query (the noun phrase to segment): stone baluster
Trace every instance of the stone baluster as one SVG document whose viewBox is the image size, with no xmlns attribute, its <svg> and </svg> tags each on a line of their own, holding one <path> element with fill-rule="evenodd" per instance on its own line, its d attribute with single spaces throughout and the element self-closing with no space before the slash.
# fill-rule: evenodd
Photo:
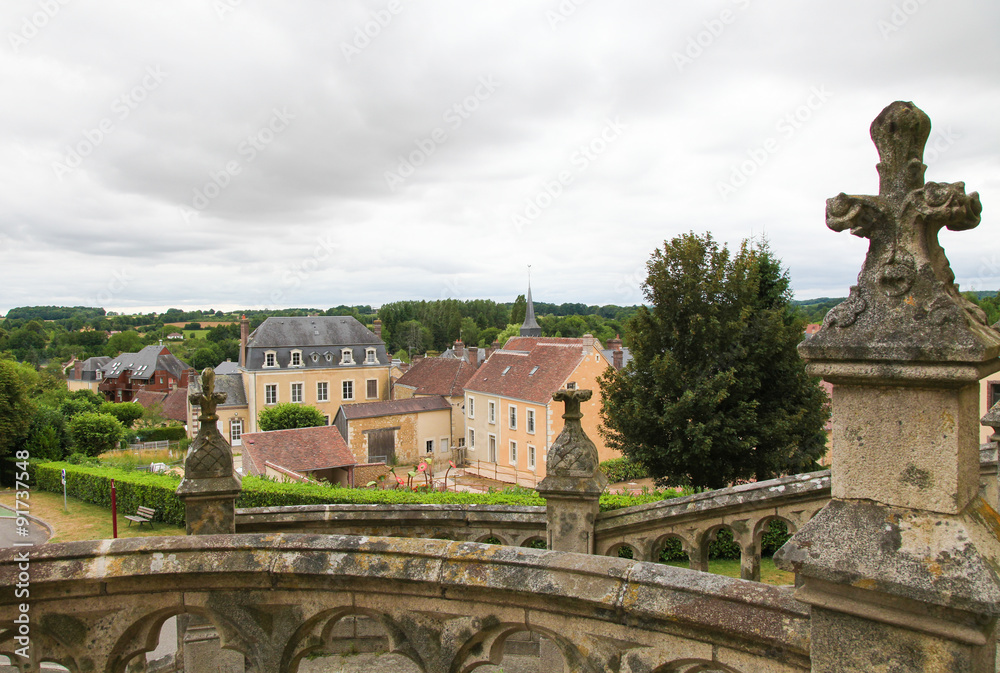
<svg viewBox="0 0 1000 673">
<path fill-rule="evenodd" d="M 871 239 L 867 257 L 848 299 L 829 312 L 820 331 L 798 347 L 810 373 L 833 383 L 832 501 L 775 555 L 778 566 L 797 572 L 796 598 L 811 605 L 812 671 L 921 673 L 932 671 L 994 673 L 1000 594 L 1000 515 L 979 496 L 978 380 L 1000 368 L 1000 335 L 987 325 L 983 313 L 960 295 L 937 234 L 941 227 L 959 231 L 977 226 L 981 209 L 978 193 L 966 195 L 963 183 L 924 183 L 923 149 L 930 131 L 930 119 L 911 103 L 895 102 L 880 113 L 870 130 L 880 155 L 878 196 L 837 196 L 827 201 L 827 226 Z"/>
<path fill-rule="evenodd" d="M 580 404 L 592 397 L 592 390 L 560 390 L 553 394 L 553 400 L 565 402 L 564 427 L 548 451 L 546 465 L 546 476 L 538 485 L 537 490 L 546 499 L 547 543 L 550 550 L 595 554 L 595 537 L 594 528 L 599 508 L 599 498 L 607 483 L 607 478 L 599 469 L 599 460 L 596 447 L 582 428 Z"/>
</svg>

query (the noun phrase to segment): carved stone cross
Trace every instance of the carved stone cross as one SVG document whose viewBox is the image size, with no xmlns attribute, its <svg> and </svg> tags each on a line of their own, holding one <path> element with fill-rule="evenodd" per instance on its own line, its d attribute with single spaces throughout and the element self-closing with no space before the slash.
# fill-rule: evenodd
<svg viewBox="0 0 1000 673">
<path fill-rule="evenodd" d="M 959 294 L 949 262 L 937 239 L 939 229 L 964 230 L 978 226 L 982 208 L 978 193 L 965 194 L 965 183 L 924 183 L 923 149 L 930 132 L 930 118 L 912 103 L 896 101 L 884 109 L 872 123 L 870 132 L 879 154 L 880 194 L 853 196 L 842 193 L 827 201 L 826 218 L 828 228 L 838 232 L 846 229 L 871 241 L 856 287 L 852 285 L 849 298 L 829 312 L 820 331 L 800 346 L 800 353 L 808 359 L 863 360 L 982 360 L 1000 353 L 1000 336 L 986 325 L 984 312 Z"/>
<path fill-rule="evenodd" d="M 215 373 L 211 368 L 205 368 L 201 375 L 201 392 L 190 395 L 189 398 L 191 403 L 200 407 L 200 413 L 198 419 L 201 423 L 210 422 L 214 422 L 218 420 L 218 416 L 216 410 L 218 405 L 224 403 L 228 395 L 224 392 L 216 392 L 214 389 Z"/>
</svg>

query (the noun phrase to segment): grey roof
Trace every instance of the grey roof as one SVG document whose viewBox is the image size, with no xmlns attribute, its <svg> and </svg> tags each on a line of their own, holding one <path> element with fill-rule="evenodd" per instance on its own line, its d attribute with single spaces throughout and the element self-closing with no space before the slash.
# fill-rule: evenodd
<svg viewBox="0 0 1000 673">
<path fill-rule="evenodd" d="M 536 320 L 533 305 L 530 284 L 529 282 L 526 301 L 526 312 L 524 321 L 519 332 L 520 336 L 540 337 L 542 333 L 541 329 Z"/>
<path fill-rule="evenodd" d="M 235 373 L 217 374 L 215 378 L 215 392 L 226 392 L 227 396 L 225 403 L 218 405 L 225 407 L 244 406 L 248 404 L 244 386 L 242 374 Z M 202 393 L 200 377 L 191 376 L 189 380 L 188 389 L 189 396 Z"/>
<path fill-rule="evenodd" d="M 448 410 L 452 408 L 449 402 L 439 395 L 434 396 L 418 397 L 394 400 L 347 404 L 343 404 L 338 411 L 338 416 L 343 415 L 347 420 L 414 413 L 419 413 L 429 411 Z"/>
<path fill-rule="evenodd" d="M 315 316 L 311 317 L 269 317 L 249 336 L 248 347 L 321 347 L 355 345 L 377 345 L 383 343 L 375 334 L 351 316 Z"/>
<path fill-rule="evenodd" d="M 239 373 L 239 364 L 228 360 L 221 363 L 213 369 L 217 375 Z"/>
<path fill-rule="evenodd" d="M 104 378 L 117 378 L 126 370 L 131 372 L 130 379 L 149 379 L 155 371 L 164 370 L 178 378 L 190 367 L 168 352 L 164 353 L 165 347 L 161 345 L 151 345 L 145 347 L 137 353 L 122 353 L 102 367 Z"/>
<path fill-rule="evenodd" d="M 621 347 L 622 355 L 622 365 L 624 368 L 632 358 L 630 351 L 628 347 Z M 608 361 L 608 362 L 613 363 L 614 349 L 606 349 L 600 351 Z"/>
<path fill-rule="evenodd" d="M 89 381 L 93 381 L 97 380 L 96 375 L 97 370 L 105 368 L 103 366 L 113 358 L 106 356 L 94 356 L 81 362 L 80 379 L 75 378 L 77 372 L 75 366 L 69 369 L 68 379 L 72 380 Z"/>
<path fill-rule="evenodd" d="M 462 359 L 462 360 L 478 367 L 485 360 L 486 348 L 477 348 L 476 362 L 470 362 L 469 353 L 469 347 L 465 348 L 462 358 L 459 358 L 455 352 L 454 347 L 450 347 L 443 352 L 437 357 L 445 359 Z"/>
</svg>

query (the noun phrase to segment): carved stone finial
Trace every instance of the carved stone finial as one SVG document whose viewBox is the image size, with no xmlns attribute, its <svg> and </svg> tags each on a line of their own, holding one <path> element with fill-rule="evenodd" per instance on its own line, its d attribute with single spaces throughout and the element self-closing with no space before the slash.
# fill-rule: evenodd
<svg viewBox="0 0 1000 673">
<path fill-rule="evenodd" d="M 571 390 L 563 389 L 553 394 L 553 400 L 565 402 L 565 411 L 562 417 L 565 421 L 564 428 L 549 449 L 546 465 L 546 474 L 554 476 L 592 478 L 598 471 L 599 459 L 596 447 L 582 428 L 581 420 L 583 416 L 580 404 L 592 398 L 592 390 Z"/>
<path fill-rule="evenodd" d="M 213 423 L 219 419 L 216 412 L 217 406 L 225 402 L 227 398 L 227 393 L 214 391 L 215 373 L 212 368 L 205 368 L 201 375 L 201 391 L 196 391 L 189 396 L 191 403 L 200 407 L 200 412 L 198 419 L 203 426 L 206 422 Z"/>
<path fill-rule="evenodd" d="M 982 208 L 978 193 L 965 194 L 965 183 L 924 183 L 923 149 L 930 132 L 930 118 L 910 102 L 894 102 L 883 110 L 871 124 L 871 136 L 879 151 L 880 194 L 853 196 L 842 193 L 827 201 L 826 226 L 837 232 L 849 229 L 853 235 L 870 239 L 870 246 L 856 286 L 851 287 L 849 298 L 829 312 L 820 331 L 800 345 L 800 352 L 807 360 L 983 361 L 1000 355 L 1000 334 L 987 326 L 984 312 L 960 295 L 948 260 L 937 239 L 939 229 L 964 230 L 978 226 Z"/>
</svg>

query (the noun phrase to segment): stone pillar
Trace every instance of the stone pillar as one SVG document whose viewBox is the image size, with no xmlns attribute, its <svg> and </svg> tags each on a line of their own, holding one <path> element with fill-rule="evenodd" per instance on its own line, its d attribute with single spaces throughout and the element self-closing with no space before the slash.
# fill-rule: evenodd
<svg viewBox="0 0 1000 673">
<path fill-rule="evenodd" d="M 553 550 L 595 554 L 595 523 L 599 508 L 599 498 L 607 484 L 607 477 L 598 469 L 599 461 L 596 447 L 582 429 L 580 404 L 592 397 L 592 390 L 559 390 L 553 396 L 553 400 L 565 402 L 564 428 L 548 450 L 546 465 L 546 476 L 538 485 L 537 490 L 546 500 L 548 548 Z"/>
<path fill-rule="evenodd" d="M 189 448 L 185 460 L 185 474 L 177 490 L 178 495 L 184 502 L 187 535 L 235 534 L 235 501 L 241 490 L 241 478 L 234 470 L 231 446 L 218 430 L 216 406 L 226 400 L 226 393 L 214 391 L 214 371 L 207 367 L 202 374 L 199 387 L 196 380 L 192 381 L 193 390 L 189 396 L 192 404 L 200 407 L 198 433 Z"/>
<path fill-rule="evenodd" d="M 820 331 L 798 347 L 810 373 L 833 383 L 832 501 L 774 556 L 777 566 L 796 572 L 796 598 L 812 606 L 811 657 L 814 672 L 994 672 L 1000 595 L 1000 515 L 979 496 L 978 379 L 1000 369 L 1000 335 L 988 326 L 981 311 L 961 296 L 936 234 L 943 225 L 955 231 L 977 226 L 981 209 L 977 193 L 966 195 L 963 183 L 924 183 L 923 148 L 930 131 L 930 119 L 912 103 L 895 102 L 872 123 L 871 134 L 880 154 L 878 196 L 838 196 L 827 201 L 827 226 L 871 239 L 867 258 L 847 300 L 829 312 Z"/>
</svg>

